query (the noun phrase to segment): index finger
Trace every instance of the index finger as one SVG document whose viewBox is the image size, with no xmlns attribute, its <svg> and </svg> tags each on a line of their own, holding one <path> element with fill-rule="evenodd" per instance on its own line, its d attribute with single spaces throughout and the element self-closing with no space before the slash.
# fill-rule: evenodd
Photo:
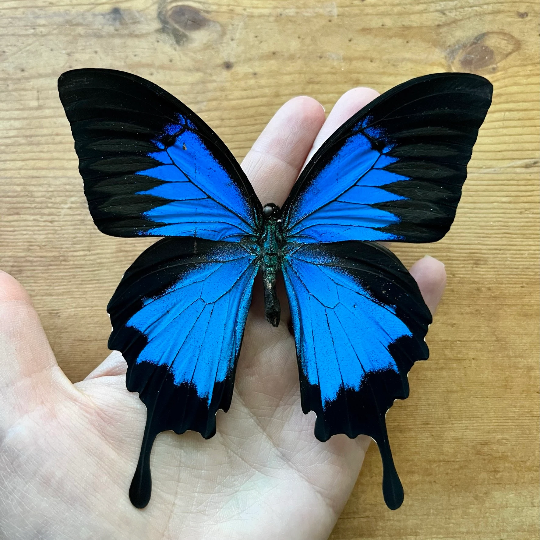
<svg viewBox="0 0 540 540">
<path fill-rule="evenodd" d="M 313 155 L 322 145 L 340 126 L 357 112 L 374 99 L 380 94 L 371 88 L 363 87 L 356 87 L 343 94 L 338 100 L 332 109 L 327 119 L 317 135 L 312 148 L 307 157 L 305 163 L 309 161 Z"/>
<path fill-rule="evenodd" d="M 270 202 L 280 205 L 284 202 L 301 169 L 304 162 L 325 119 L 324 109 L 316 100 L 307 96 L 298 96 L 285 103 L 275 114 L 256 141 L 242 163 L 242 167 L 246 173 L 263 205 Z"/>
</svg>

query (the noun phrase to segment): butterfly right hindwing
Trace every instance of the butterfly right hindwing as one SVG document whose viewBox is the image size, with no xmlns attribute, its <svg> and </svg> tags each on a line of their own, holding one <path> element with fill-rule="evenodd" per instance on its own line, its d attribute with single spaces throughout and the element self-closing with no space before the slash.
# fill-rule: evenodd
<svg viewBox="0 0 540 540">
<path fill-rule="evenodd" d="M 198 431 L 207 439 L 215 434 L 217 409 L 228 410 L 232 398 L 235 369 L 251 299 L 253 281 L 258 270 L 258 245 L 246 243 L 218 242 L 188 238 L 162 239 L 145 251 L 127 271 L 107 307 L 113 327 L 108 348 L 121 351 L 128 364 L 126 383 L 128 391 L 137 392 L 147 407 L 147 420 L 139 462 L 130 493 L 132 501 L 138 507 L 145 506 L 150 496 L 149 459 L 152 443 L 158 433 L 168 430 L 183 433 L 188 430 Z"/>
<path fill-rule="evenodd" d="M 337 244 L 290 246 L 283 264 L 283 270 L 295 336 L 300 376 L 303 412 L 316 411 L 315 436 L 324 442 L 333 435 L 343 433 L 353 438 L 366 433 L 378 443 L 384 466 L 384 496 L 389 507 L 398 508 L 403 499 L 403 492 L 393 462 L 386 432 L 385 415 L 395 399 L 408 397 L 407 374 L 415 360 L 428 358 L 428 350 L 424 339 L 432 319 L 415 281 L 398 259 L 387 249 L 374 243 L 360 242 L 346 242 Z"/>
</svg>

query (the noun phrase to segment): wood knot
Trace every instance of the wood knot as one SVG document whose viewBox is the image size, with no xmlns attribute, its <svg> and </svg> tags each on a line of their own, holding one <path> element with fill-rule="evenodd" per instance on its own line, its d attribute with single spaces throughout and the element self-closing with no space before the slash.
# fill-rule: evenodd
<svg viewBox="0 0 540 540">
<path fill-rule="evenodd" d="M 448 51 L 447 57 L 453 71 L 460 71 L 473 73 L 486 72 L 492 72 L 497 70 L 500 63 L 520 48 L 520 41 L 512 35 L 504 32 L 486 32 L 478 35 L 469 42 L 458 44 Z"/>
<path fill-rule="evenodd" d="M 167 17 L 169 22 L 178 28 L 185 31 L 190 32 L 199 30 L 204 27 L 210 22 L 209 19 L 196 8 L 188 5 L 175 5 L 170 8 L 167 13 Z"/>
<path fill-rule="evenodd" d="M 162 26 L 160 30 L 172 36 L 177 45 L 183 45 L 193 33 L 196 33 L 208 26 L 212 26 L 213 21 L 206 16 L 196 7 L 184 4 L 168 5 L 165 0 L 161 0 L 158 9 L 158 18 Z"/>
</svg>

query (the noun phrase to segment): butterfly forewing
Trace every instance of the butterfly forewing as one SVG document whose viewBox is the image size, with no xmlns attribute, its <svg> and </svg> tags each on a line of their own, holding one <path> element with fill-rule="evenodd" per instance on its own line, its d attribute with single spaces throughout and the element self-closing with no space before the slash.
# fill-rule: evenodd
<svg viewBox="0 0 540 540">
<path fill-rule="evenodd" d="M 293 241 L 305 243 L 334 242 L 353 240 L 377 241 L 434 242 L 443 237 L 452 225 L 466 175 L 466 169 L 477 135 L 491 102 L 492 86 L 485 78 L 474 75 L 457 73 L 441 73 L 410 80 L 385 93 L 358 112 L 328 139 L 305 167 L 283 208 L 286 235 Z"/>
<path fill-rule="evenodd" d="M 244 173 L 226 146 L 200 118 L 174 97 L 149 81 L 128 73 L 103 69 L 82 69 L 65 72 L 58 81 L 60 97 L 71 125 L 86 195 L 93 219 L 102 232 L 115 236 L 188 236 L 214 240 L 236 241 L 247 235 L 256 234 L 261 224 L 261 205 Z"/>
</svg>

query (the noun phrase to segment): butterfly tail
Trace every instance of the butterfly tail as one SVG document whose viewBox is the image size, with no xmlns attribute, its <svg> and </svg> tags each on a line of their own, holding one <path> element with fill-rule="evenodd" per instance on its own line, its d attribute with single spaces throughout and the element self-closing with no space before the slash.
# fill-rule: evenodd
<svg viewBox="0 0 540 540">
<path fill-rule="evenodd" d="M 152 484 L 150 466 L 150 460 L 151 450 L 156 437 L 159 432 L 155 427 L 151 420 L 151 416 L 153 415 L 153 411 L 148 410 L 147 414 L 151 421 L 147 421 L 141 446 L 138 463 L 129 490 L 129 497 L 134 507 L 141 509 L 147 506 L 151 498 Z"/>
<path fill-rule="evenodd" d="M 398 509 L 402 504 L 404 500 L 404 490 L 395 466 L 393 459 L 389 442 L 385 422 L 381 425 L 383 433 L 378 437 L 377 442 L 383 465 L 383 474 L 382 487 L 384 500 L 389 509 L 394 510 Z"/>
</svg>

